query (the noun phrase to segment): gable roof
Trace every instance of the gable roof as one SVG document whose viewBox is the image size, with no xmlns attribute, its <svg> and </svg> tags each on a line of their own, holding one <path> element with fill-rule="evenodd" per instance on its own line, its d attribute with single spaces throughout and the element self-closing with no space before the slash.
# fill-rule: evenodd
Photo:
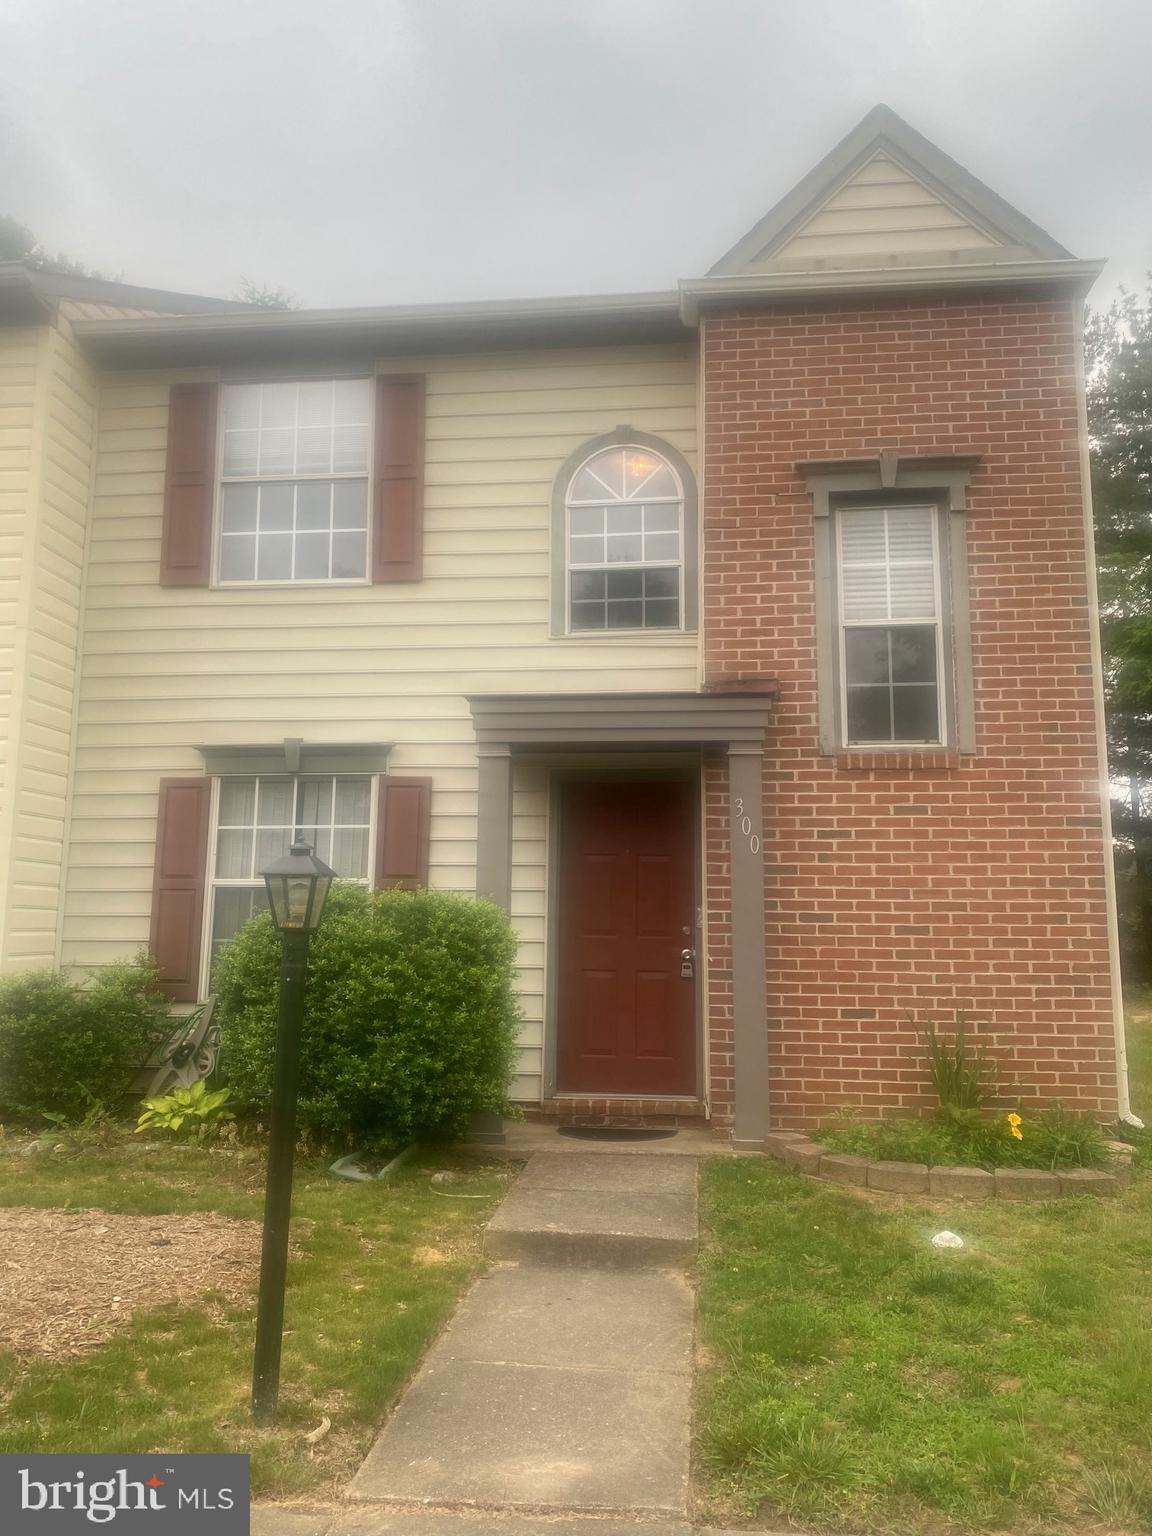
<svg viewBox="0 0 1152 1536">
<path fill-rule="evenodd" d="M 879 104 L 709 270 L 709 278 L 744 274 L 828 271 L 1074 260 L 1069 251 L 886 107 Z"/>
<path fill-rule="evenodd" d="M 143 317 L 76 318 L 73 333 L 107 367 L 132 367 L 274 361 L 284 366 L 334 354 L 374 357 L 386 353 L 678 341 L 696 324 L 703 306 L 854 294 L 948 292 L 980 286 L 1084 294 L 1104 265 L 1076 257 L 884 106 L 877 106 L 703 277 L 685 280 L 672 292 L 322 310 L 271 311 L 244 304 L 49 274 L 0 263 L 0 323 L 6 314 L 5 273 L 18 271 L 25 296 L 53 311 L 57 297 L 85 284 L 84 297 L 154 311 Z"/>
</svg>

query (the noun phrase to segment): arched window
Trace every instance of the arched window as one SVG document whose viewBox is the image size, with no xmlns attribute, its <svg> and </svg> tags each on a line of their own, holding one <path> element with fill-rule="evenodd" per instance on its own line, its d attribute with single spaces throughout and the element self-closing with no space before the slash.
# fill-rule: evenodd
<svg viewBox="0 0 1152 1536">
<path fill-rule="evenodd" d="M 609 630 L 678 629 L 685 628 L 686 478 L 670 459 L 650 445 L 624 441 L 593 451 L 576 463 L 564 489 L 565 628 L 572 633 Z"/>
</svg>

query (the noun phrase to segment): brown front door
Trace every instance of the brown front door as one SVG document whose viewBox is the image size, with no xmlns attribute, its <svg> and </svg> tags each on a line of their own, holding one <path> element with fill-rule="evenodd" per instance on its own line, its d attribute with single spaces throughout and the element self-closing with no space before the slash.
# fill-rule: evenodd
<svg viewBox="0 0 1152 1536">
<path fill-rule="evenodd" d="M 695 950 L 695 883 L 693 792 L 689 782 L 573 781 L 562 786 L 560 804 L 558 934 L 559 955 L 557 1092 L 564 1094 L 692 1095 L 696 1094 L 696 980 L 684 973 L 683 950 Z"/>
</svg>

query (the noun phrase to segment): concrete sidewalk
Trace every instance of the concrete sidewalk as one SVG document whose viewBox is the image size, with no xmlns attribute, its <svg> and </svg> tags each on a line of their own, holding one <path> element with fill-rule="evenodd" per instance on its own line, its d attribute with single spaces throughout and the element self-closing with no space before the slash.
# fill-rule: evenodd
<svg viewBox="0 0 1152 1536">
<path fill-rule="evenodd" d="M 490 1224 L 486 1246 L 501 1262 L 474 1286 L 411 1384 L 348 1490 L 349 1499 L 370 1504 L 471 1508 L 470 1522 L 445 1511 L 442 1529 L 397 1510 L 390 1525 L 377 1508 L 374 1526 L 347 1526 L 348 1531 L 472 1536 L 491 1527 L 513 1536 L 558 1529 L 540 1516 L 550 1513 L 617 1515 L 666 1522 L 659 1536 L 681 1536 L 687 1511 L 694 1296 L 682 1270 L 694 1255 L 696 1238 L 696 1161 L 690 1157 L 658 1158 L 630 1155 L 535 1155 Z M 617 1523 L 596 1520 L 590 1536 L 609 1536 Z M 508 1516 L 531 1516 L 514 1531 Z M 474 1512 L 502 1511 L 498 1521 Z M 337 1524 L 330 1536 L 344 1536 L 345 1524 Z"/>
<path fill-rule="evenodd" d="M 694 1528 L 684 1523 L 648 1522 L 611 1518 L 506 1516 L 496 1513 L 434 1513 L 423 1510 L 392 1510 L 338 1506 L 306 1509 L 275 1506 L 257 1506 L 252 1512 L 252 1536 L 749 1536 L 749 1532 L 727 1532 Z M 770 1532 L 757 1530 L 754 1536 L 773 1536 Z"/>
</svg>

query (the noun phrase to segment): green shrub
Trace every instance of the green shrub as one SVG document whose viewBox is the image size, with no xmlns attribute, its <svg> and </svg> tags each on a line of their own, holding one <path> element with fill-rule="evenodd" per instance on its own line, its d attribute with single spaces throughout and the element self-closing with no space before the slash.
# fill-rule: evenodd
<svg viewBox="0 0 1152 1536">
<path fill-rule="evenodd" d="M 154 965 L 143 957 L 135 962 L 110 966 L 97 973 L 85 988 L 54 971 L 29 971 L 0 980 L 0 1117 L 34 1123 L 47 1115 L 80 1121 L 95 1102 L 112 1107 L 125 1092 L 133 1075 L 167 1027 L 167 1004 L 157 991 Z"/>
<path fill-rule="evenodd" d="M 504 1110 L 512 1066 L 518 1012 L 511 984 L 517 944 L 505 914 L 489 903 L 436 892 L 369 891 L 353 885 L 336 885 L 311 947 L 302 1042 L 299 1127 L 307 1135 L 322 1142 L 377 1150 L 424 1138 L 461 1135 L 474 1112 Z M 222 1038 L 221 1069 L 239 1109 L 261 1115 L 270 1103 L 277 1008 L 280 941 L 268 913 L 256 915 L 220 955 L 216 975 L 217 1014 Z"/>
</svg>

